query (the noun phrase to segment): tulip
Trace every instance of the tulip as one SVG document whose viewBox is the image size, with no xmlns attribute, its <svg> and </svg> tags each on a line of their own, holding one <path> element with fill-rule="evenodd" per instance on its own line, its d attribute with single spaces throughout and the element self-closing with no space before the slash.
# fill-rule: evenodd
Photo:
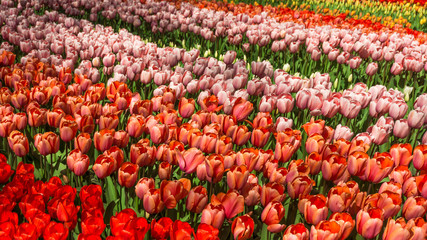
<svg viewBox="0 0 427 240">
<path fill-rule="evenodd" d="M 159 166 L 158 174 L 161 181 L 162 180 L 166 180 L 171 178 L 172 169 L 172 165 L 167 162 L 162 162 Z"/>
<path fill-rule="evenodd" d="M 232 116 L 235 117 L 238 122 L 242 121 L 242 120 L 246 119 L 253 110 L 253 105 L 252 103 L 241 98 L 238 98 L 234 103 L 232 110 Z"/>
<path fill-rule="evenodd" d="M 114 137 L 114 130 L 104 129 L 98 132 L 95 132 L 94 137 L 94 143 L 95 147 L 97 150 L 102 152 L 108 150 L 113 145 Z"/>
<path fill-rule="evenodd" d="M 279 224 L 285 214 L 285 210 L 283 206 L 280 202 L 272 201 L 265 207 L 261 215 L 261 218 L 262 222 L 269 226 L 266 228 L 271 232 L 276 232 L 274 233 L 281 232 L 285 227 L 285 225 L 283 225 Z"/>
<path fill-rule="evenodd" d="M 197 213 L 201 213 L 204 208 L 206 207 L 208 200 L 207 189 L 202 186 L 197 186 L 190 190 L 186 202 L 186 207 L 190 212 Z"/>
<path fill-rule="evenodd" d="M 222 193 L 218 194 L 218 196 L 212 195 L 212 200 L 210 201 L 216 204 L 220 204 L 223 206 L 224 210 L 225 217 L 228 219 L 232 218 L 244 210 L 244 197 L 241 195 L 235 190 L 229 190 L 226 194 Z"/>
<path fill-rule="evenodd" d="M 403 166 L 408 166 L 412 158 L 411 154 L 412 150 L 412 146 L 409 144 L 396 144 L 392 146 L 390 150 L 390 154 L 394 162 L 394 165 L 396 166 L 405 165 Z"/>
<path fill-rule="evenodd" d="M 266 145 L 268 140 L 270 136 L 270 134 L 269 130 L 262 127 L 258 128 L 257 128 L 252 131 L 251 142 L 255 147 L 262 148 Z"/>
<path fill-rule="evenodd" d="M 332 239 L 338 239 L 340 235 L 341 229 L 340 225 L 335 221 L 333 220 L 324 220 L 315 225 L 311 226 L 310 237 L 311 240 Z"/>
<path fill-rule="evenodd" d="M 42 134 L 38 134 L 34 136 L 34 144 L 37 149 L 40 153 L 40 154 L 44 156 L 55 153 L 59 151 L 59 138 L 55 133 L 51 132 L 46 132 Z"/>
<path fill-rule="evenodd" d="M 234 239 L 239 240 L 243 240 L 250 239 L 252 236 L 254 229 L 254 222 L 252 218 L 248 215 L 244 215 L 238 217 L 233 220 L 231 228 L 231 231 L 234 237 Z"/>
<path fill-rule="evenodd" d="M 403 218 L 399 218 L 395 220 L 391 218 L 389 218 L 386 227 L 384 231 L 384 234 L 382 238 L 383 240 L 402 239 L 409 239 L 410 237 L 410 233 L 406 227 L 406 224 L 404 219 Z"/>
<path fill-rule="evenodd" d="M 413 196 L 408 198 L 407 198 L 403 205 L 402 214 L 406 220 L 409 220 L 414 219 L 418 217 L 424 217 L 427 211 L 427 200 L 424 198 L 420 196 Z"/>
<path fill-rule="evenodd" d="M 4 184 L 8 182 L 10 177 L 13 175 L 14 171 L 15 170 L 12 170 L 11 166 L 5 162 L 0 162 L 0 175 L 1 173 L 0 182 L 2 184 Z"/>
<path fill-rule="evenodd" d="M 135 192 L 138 197 L 142 200 L 143 199 L 145 194 L 151 189 L 154 189 L 155 187 L 154 183 L 154 179 L 150 178 L 141 178 L 137 183 L 135 187 Z"/>
<path fill-rule="evenodd" d="M 166 217 L 161 217 L 157 222 L 156 219 L 153 219 L 151 223 L 151 237 L 156 240 L 165 239 L 169 236 L 170 229 L 172 226 L 173 222 L 170 218 Z"/>
<path fill-rule="evenodd" d="M 415 239 L 420 240 L 424 238 L 425 240 L 425 234 L 427 229 L 427 225 L 426 221 L 422 218 L 415 218 L 417 219 L 412 219 L 407 222 L 407 228 L 409 229 L 411 237 L 411 239 Z"/>
<path fill-rule="evenodd" d="M 218 236 L 219 232 L 219 230 L 210 225 L 206 224 L 200 224 L 198 227 L 196 235 L 196 239 L 201 240 L 219 240 Z"/>
<path fill-rule="evenodd" d="M 44 230 L 43 234 L 43 238 L 46 239 L 51 239 L 66 240 L 68 236 L 69 232 L 67 228 L 61 223 L 57 223 L 53 221 L 49 223 Z"/>
<path fill-rule="evenodd" d="M 71 151 L 69 155 L 67 157 L 67 164 L 69 169 L 74 172 L 77 176 L 81 176 L 85 174 L 88 169 L 90 161 L 89 157 L 81 152 L 80 150 L 76 149 L 72 151 Z"/>
<path fill-rule="evenodd" d="M 171 240 L 190 239 L 192 238 L 191 235 L 194 234 L 194 230 L 191 227 L 189 223 L 180 221 L 181 220 L 175 220 L 175 221 L 172 225 L 170 231 L 170 238 Z"/>
<path fill-rule="evenodd" d="M 133 186 L 134 186 L 138 176 L 139 166 L 135 164 L 127 162 L 123 164 L 118 171 L 118 181 L 120 185 L 129 188 Z"/>
<path fill-rule="evenodd" d="M 20 132 L 15 130 L 10 133 L 8 137 L 8 142 L 9 146 L 12 150 L 18 157 L 22 157 L 26 155 L 29 151 L 29 143 L 27 138 L 24 134 Z"/>
<path fill-rule="evenodd" d="M 301 209 L 307 222 L 311 224 L 317 224 L 321 221 L 326 219 L 327 218 L 328 210 L 326 203 L 327 203 L 326 199 L 323 195 L 319 194 L 320 195 L 309 195 L 305 200 L 300 198 L 298 205 L 299 209 L 301 204 Z"/>
<path fill-rule="evenodd" d="M 74 140 L 74 145 L 75 149 L 79 149 L 83 154 L 86 154 L 90 149 L 92 143 L 92 139 L 88 133 L 80 133 Z"/>
<path fill-rule="evenodd" d="M 176 153 L 178 163 L 181 170 L 188 174 L 195 172 L 198 165 L 202 164 L 205 159 L 203 153 L 199 150 L 195 148 L 191 148 L 182 153 L 178 151 Z"/>
<path fill-rule="evenodd" d="M 402 200 L 400 194 L 390 191 L 387 190 L 379 194 L 379 197 L 377 203 L 377 207 L 378 207 L 383 210 L 383 218 L 386 219 L 390 217 L 394 217 L 400 211 Z"/>
<path fill-rule="evenodd" d="M 352 195 L 348 187 L 343 187 L 337 186 L 332 188 L 331 188 L 329 192 L 328 193 L 328 206 L 331 211 L 335 213 L 336 212 L 342 212 L 346 210 L 349 207 L 352 200 Z"/>
<path fill-rule="evenodd" d="M 103 179 L 111 175 L 111 174 L 114 170 L 114 167 L 116 162 L 114 158 L 110 156 L 107 156 L 102 154 L 98 156 L 93 166 L 93 170 L 97 176 L 98 178 Z"/>
<path fill-rule="evenodd" d="M 418 170 L 427 170 L 427 145 L 419 145 L 415 147 L 413 155 L 413 163 L 414 167 Z"/>
<path fill-rule="evenodd" d="M 425 113 L 419 110 L 415 110 L 410 111 L 408 115 L 408 124 L 411 128 L 415 128 L 418 129 L 422 127 L 425 121 Z"/>
<path fill-rule="evenodd" d="M 61 139 L 65 142 L 69 142 L 69 141 L 73 140 L 76 135 L 78 128 L 77 124 L 74 119 L 74 118 L 69 115 L 67 115 L 61 119 L 60 126 L 60 135 Z"/>
<path fill-rule="evenodd" d="M 164 143 L 168 139 L 169 131 L 167 125 L 161 124 L 156 124 L 149 129 L 150 134 L 150 138 L 153 143 L 156 144 Z"/>
<path fill-rule="evenodd" d="M 227 184 L 230 189 L 234 189 L 239 190 L 243 188 L 247 181 L 250 174 L 245 165 L 238 166 L 234 165 L 230 169 L 227 173 Z"/>
<path fill-rule="evenodd" d="M 28 124 L 32 127 L 39 127 L 45 124 L 46 124 L 47 120 L 46 116 L 47 110 L 45 109 L 40 108 L 36 107 L 33 107 L 27 111 L 28 119 Z"/>
<path fill-rule="evenodd" d="M 279 202 L 283 200 L 285 198 L 284 187 L 277 183 L 271 182 L 266 184 L 262 187 L 261 194 L 261 202 L 263 206 L 265 206 L 269 203 L 273 201 L 277 201 Z"/>
<path fill-rule="evenodd" d="M 11 119 L 3 118 L 0 122 L 0 136 L 6 138 L 4 137 L 8 137 L 11 132 L 15 130 L 16 130 L 16 123 Z"/>
<path fill-rule="evenodd" d="M 347 163 L 344 157 L 341 156 L 336 154 L 331 154 L 323 161 L 322 166 L 322 170 L 323 178 L 326 180 L 330 181 L 334 181 L 341 178 L 341 177 L 345 175 L 345 173 L 347 170 Z"/>
<path fill-rule="evenodd" d="M 220 229 L 224 221 L 225 217 L 225 212 L 224 208 L 221 204 L 215 203 L 210 203 L 203 209 L 200 222 L 203 223 L 208 224 L 218 229 Z"/>
<path fill-rule="evenodd" d="M 305 146 L 307 153 L 310 154 L 314 152 L 321 153 L 323 150 L 325 142 L 325 139 L 320 135 L 316 133 L 316 134 L 311 135 L 307 140 Z"/>
<path fill-rule="evenodd" d="M 188 118 L 194 113 L 195 107 L 195 102 L 193 98 L 188 99 L 184 97 L 180 99 L 178 108 L 179 110 L 179 114 L 184 118 Z"/>
<path fill-rule="evenodd" d="M 365 174 L 360 176 L 364 180 L 366 180 L 375 183 L 379 182 L 391 172 L 394 163 L 389 154 L 388 153 L 386 154 L 377 154 L 373 157 L 375 158 L 368 159 L 366 166 Z"/>
<path fill-rule="evenodd" d="M 237 146 L 242 146 L 247 143 L 247 142 L 251 136 L 251 132 L 249 130 L 245 125 L 241 125 L 239 126 L 235 125 L 228 128 L 227 132 L 227 136 L 231 137 L 233 140 L 234 144 L 239 145 Z"/>
<path fill-rule="evenodd" d="M 311 191 L 314 184 L 314 182 L 310 177 L 306 176 L 296 176 L 292 181 L 287 183 L 287 191 L 289 195 L 292 199 L 296 199 L 302 196 L 308 195 Z"/>
<path fill-rule="evenodd" d="M 153 189 L 155 188 L 148 190 L 143 197 L 143 206 L 145 210 L 146 211 L 151 214 L 156 214 L 160 212 L 164 209 L 164 204 L 161 199 L 161 194 L 160 189 Z"/>
<path fill-rule="evenodd" d="M 345 213 L 333 213 L 329 218 L 329 220 L 335 220 L 340 226 L 340 230 L 339 239 L 347 239 L 352 232 L 354 228 L 355 224 L 355 221 L 349 213 L 343 212 Z"/>
<path fill-rule="evenodd" d="M 136 164 L 140 167 L 151 166 L 153 165 L 155 160 L 154 156 L 155 152 L 155 148 L 146 145 L 142 143 L 135 143 L 137 144 L 132 144 L 130 148 L 130 158 L 131 162 Z"/>
<path fill-rule="evenodd" d="M 65 116 L 65 112 L 60 108 L 54 108 L 53 110 L 49 110 L 46 115 L 47 117 L 47 121 L 48 125 L 52 127 L 59 128 L 60 123 L 62 118 Z"/>
<path fill-rule="evenodd" d="M 304 225 L 305 224 L 300 223 L 296 223 L 298 224 L 288 226 L 283 236 L 283 240 L 291 239 L 300 240 L 308 240 L 309 238 L 309 232 Z"/>
<path fill-rule="evenodd" d="M 372 76 L 376 74 L 378 70 L 378 64 L 375 62 L 371 62 L 371 64 L 370 62 L 366 68 L 366 73 L 368 76 Z"/>
<path fill-rule="evenodd" d="M 178 182 L 178 180 L 173 181 L 163 180 L 160 186 L 161 197 L 163 202 L 164 203 L 166 208 L 171 209 L 175 208 L 177 203 L 182 199 L 186 197 L 191 188 L 191 184 L 189 180 L 184 178 L 181 178 Z"/>
<path fill-rule="evenodd" d="M 361 210 L 357 213 L 356 220 L 356 229 L 359 234 L 368 239 L 376 237 L 379 233 L 380 232 L 383 225 L 382 210 L 377 208 L 370 208 L 372 209 L 365 210 Z"/>
<path fill-rule="evenodd" d="M 403 139 L 407 137 L 410 133 L 411 132 L 411 128 L 409 127 L 408 120 L 406 119 L 400 119 L 396 121 L 395 120 L 395 124 L 393 130 L 393 135 L 399 138 Z"/>
</svg>

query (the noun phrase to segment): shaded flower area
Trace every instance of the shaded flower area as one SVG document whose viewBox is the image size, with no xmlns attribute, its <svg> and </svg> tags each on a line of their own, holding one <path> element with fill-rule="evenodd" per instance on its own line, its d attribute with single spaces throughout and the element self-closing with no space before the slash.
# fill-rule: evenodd
<svg viewBox="0 0 427 240">
<path fill-rule="evenodd" d="M 214 2 L 103 1 L 5 1 L 0 6 L 1 37 L 0 58 L 0 239 L 172 239 L 285 239 L 319 240 L 324 239 L 425 239 L 427 230 L 427 97 L 425 80 L 426 53 L 425 34 L 400 28 L 393 29 L 360 21 L 357 26 L 347 19 L 319 15 L 278 8 Z M 176 40 L 169 47 L 163 42 L 174 36 Z"/>
</svg>

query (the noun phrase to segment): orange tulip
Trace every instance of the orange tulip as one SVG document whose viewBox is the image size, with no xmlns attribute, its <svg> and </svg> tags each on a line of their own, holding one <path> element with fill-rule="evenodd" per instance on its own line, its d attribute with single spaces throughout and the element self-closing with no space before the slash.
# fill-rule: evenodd
<svg viewBox="0 0 427 240">
<path fill-rule="evenodd" d="M 186 209 L 191 212 L 196 213 L 201 213 L 206 206 L 208 201 L 208 196 L 206 188 L 202 186 L 197 186 L 193 188 L 192 188 L 188 194 L 188 196 L 186 202 Z"/>
</svg>

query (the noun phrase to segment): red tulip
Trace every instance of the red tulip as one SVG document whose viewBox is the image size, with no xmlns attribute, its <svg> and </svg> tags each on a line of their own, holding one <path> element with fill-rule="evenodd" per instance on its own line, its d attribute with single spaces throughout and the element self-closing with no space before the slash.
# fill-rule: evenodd
<svg viewBox="0 0 427 240">
<path fill-rule="evenodd" d="M 46 227 L 43 234 L 43 238 L 49 240 L 66 240 L 68 236 L 69 232 L 69 231 L 62 223 L 58 223 L 51 221 Z"/>
<path fill-rule="evenodd" d="M 10 177 L 13 175 L 14 171 L 12 170 L 10 165 L 5 162 L 0 162 L 0 184 L 4 184 L 8 182 Z"/>
<path fill-rule="evenodd" d="M 116 213 L 116 215 L 111 217 L 110 221 L 111 233 L 113 236 L 122 237 L 129 239 L 136 236 L 135 235 L 134 226 L 135 222 L 134 222 L 137 218 L 137 216 L 134 210 L 129 208 L 125 209 L 120 212 Z"/>
<path fill-rule="evenodd" d="M 218 233 L 219 235 L 219 230 L 210 225 L 202 223 L 202 224 L 199 225 L 197 230 L 196 237 L 197 240 L 219 240 Z"/>
<path fill-rule="evenodd" d="M 170 231 L 170 239 L 173 240 L 190 240 L 192 239 L 192 235 L 194 235 L 194 231 L 191 227 L 189 223 L 180 221 L 181 220 L 176 220 L 172 225 Z"/>
<path fill-rule="evenodd" d="M 13 239 L 18 240 L 35 240 L 38 238 L 37 234 L 37 230 L 35 225 L 34 224 L 26 223 L 22 223 L 18 226 L 16 226 L 16 230 L 14 234 Z"/>
<path fill-rule="evenodd" d="M 152 238 L 157 240 L 166 239 L 169 235 L 170 230 L 172 226 L 173 222 L 170 218 L 166 217 L 161 217 L 157 222 L 156 219 L 153 219 L 151 223 L 151 236 Z"/>
</svg>

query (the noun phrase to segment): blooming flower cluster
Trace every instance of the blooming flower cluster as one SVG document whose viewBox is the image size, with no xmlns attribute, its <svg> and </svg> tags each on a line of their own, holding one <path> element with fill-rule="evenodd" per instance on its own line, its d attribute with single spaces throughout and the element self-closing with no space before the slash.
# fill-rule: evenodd
<svg viewBox="0 0 427 240">
<path fill-rule="evenodd" d="M 269 13 L 239 12 L 237 4 L 221 10 L 203 8 L 195 3 L 142 2 L 38 1 L 23 1 L 17 4 L 6 1 L 0 7 L 2 43 L 0 49 L 0 134 L 2 142 L 0 161 L 0 238 L 9 239 L 189 239 L 347 239 L 381 237 L 385 239 L 426 239 L 427 187 L 427 94 L 423 81 L 426 49 L 422 39 L 424 35 L 404 34 L 396 32 L 369 32 L 355 28 L 335 27 L 278 20 Z M 290 65 L 279 69 L 272 60 L 245 57 L 244 51 L 269 45 L 271 49 L 256 54 L 292 52 L 294 58 L 309 56 L 310 60 L 303 65 L 305 76 L 290 73 Z M 135 34 L 142 27 L 147 34 L 167 32 L 183 36 L 192 31 L 202 39 L 175 47 L 155 43 Z M 362 62 L 366 65 L 364 82 L 353 83 L 353 79 L 331 81 L 330 69 L 359 71 Z M 117 19 L 133 26 L 127 31 L 95 23 L 110 18 L 105 24 L 113 24 Z M 215 57 L 195 48 L 200 42 L 221 53 Z M 408 77 L 415 88 L 402 85 L 403 77 Z M 239 45 L 233 50 L 220 49 L 227 44 Z M 74 18 L 78 14 L 90 20 Z M 328 73 L 316 72 L 319 67 Z"/>
</svg>

